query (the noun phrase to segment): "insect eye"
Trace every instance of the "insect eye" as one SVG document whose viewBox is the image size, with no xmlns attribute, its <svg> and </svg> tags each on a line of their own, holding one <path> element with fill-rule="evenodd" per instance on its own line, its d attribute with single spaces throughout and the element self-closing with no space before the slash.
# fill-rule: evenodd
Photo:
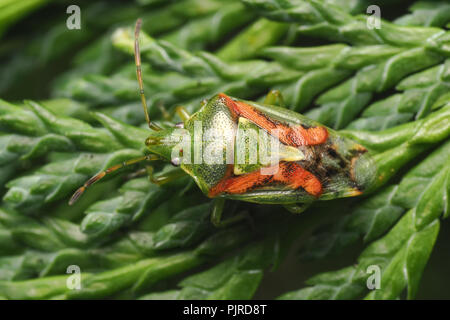
<svg viewBox="0 0 450 320">
<path fill-rule="evenodd" d="M 184 128 L 184 123 L 182 122 L 178 122 L 180 123 L 176 123 L 175 126 L 177 128 Z"/>
<path fill-rule="evenodd" d="M 178 166 L 182 163 L 181 162 L 180 158 L 176 157 L 177 158 L 173 158 L 171 161 L 172 165 L 177 167 Z"/>
</svg>

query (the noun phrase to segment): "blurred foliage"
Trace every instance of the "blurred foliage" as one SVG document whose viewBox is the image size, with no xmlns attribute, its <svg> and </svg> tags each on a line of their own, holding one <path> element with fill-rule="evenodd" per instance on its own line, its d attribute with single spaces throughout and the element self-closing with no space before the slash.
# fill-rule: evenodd
<svg viewBox="0 0 450 320">
<path fill-rule="evenodd" d="M 448 214 L 450 186 L 450 62 L 449 39 L 450 7 L 446 1 L 280 0 L 80 1 L 82 30 L 68 30 L 65 25 L 67 1 L 5 1 L 0 1 L 0 99 L 0 174 L 2 202 L 0 206 L 0 299 L 79 299 L 102 298 L 139 299 L 250 299 L 259 296 L 283 299 L 413 299 L 420 291 L 420 280 Z M 211 204 L 187 175 L 161 187 L 134 173 L 141 167 L 128 168 L 96 184 L 73 208 L 66 205 L 71 193 L 89 177 L 113 165 L 146 154 L 144 142 L 148 132 L 140 104 L 133 56 L 133 24 L 139 16 L 144 22 L 141 43 L 144 82 L 151 117 L 163 127 L 179 120 L 171 115 L 175 107 L 182 104 L 191 112 L 198 110 L 202 101 L 221 91 L 243 99 L 261 101 L 270 89 L 280 89 L 288 107 L 336 129 L 367 147 L 374 156 L 379 179 L 371 191 L 362 197 L 316 203 L 300 215 L 293 215 L 281 207 L 228 201 L 224 211 L 226 218 L 246 211 L 253 222 L 243 221 L 224 228 L 215 228 L 210 221 Z M 373 3 L 382 7 L 382 29 L 367 29 L 366 8 Z M 67 287 L 67 266 L 76 265 L 82 269 L 82 290 L 72 290 Z M 381 269 L 381 289 L 372 291 L 367 288 L 368 268 L 375 265 Z M 314 260 L 322 264 L 304 284 L 295 280 L 299 269 Z M 281 292 L 267 290 L 265 280 L 273 275 L 290 285 Z M 153 169 L 156 177 L 175 170 L 168 164 L 156 163 Z M 342 266 L 327 264 L 335 257 L 350 256 Z M 295 273 L 277 273 L 287 262 L 295 266 Z"/>
</svg>

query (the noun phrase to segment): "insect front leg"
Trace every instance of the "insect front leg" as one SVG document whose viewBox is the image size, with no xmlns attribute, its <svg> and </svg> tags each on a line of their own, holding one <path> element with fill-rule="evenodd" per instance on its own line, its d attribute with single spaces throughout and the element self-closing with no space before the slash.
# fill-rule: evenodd
<svg viewBox="0 0 450 320">
<path fill-rule="evenodd" d="M 146 166 L 146 170 L 148 175 L 151 182 L 158 185 L 162 185 L 176 180 L 185 176 L 186 174 L 184 171 L 179 168 L 176 168 L 170 171 L 157 175 L 154 174 L 154 168 L 151 166 Z"/>
<path fill-rule="evenodd" d="M 191 116 L 186 109 L 182 106 L 178 106 L 175 108 L 175 112 L 183 122 L 186 122 Z"/>
<path fill-rule="evenodd" d="M 170 112 L 168 110 L 164 105 L 163 103 L 157 103 L 157 106 L 161 113 L 163 117 L 166 121 L 172 121 L 175 115 L 177 115 L 181 119 L 183 123 L 187 121 L 190 117 L 190 115 L 184 106 L 177 106 L 174 111 Z"/>
<path fill-rule="evenodd" d="M 213 205 L 211 215 L 211 220 L 212 224 L 216 227 L 225 227 L 230 225 L 236 222 L 246 219 L 250 224 L 253 228 L 253 221 L 249 215 L 246 211 L 238 213 L 226 219 L 222 219 L 222 215 L 224 210 L 225 204 L 225 198 L 216 198 L 211 201 L 213 201 Z"/>
<path fill-rule="evenodd" d="M 299 203 L 289 204 L 283 205 L 285 209 L 292 213 L 297 214 L 299 214 L 303 212 L 310 207 L 312 203 L 310 202 L 308 203 Z"/>
<path fill-rule="evenodd" d="M 170 113 L 164 105 L 163 102 L 158 102 L 156 105 L 160 111 L 164 119 L 164 120 L 168 121 L 172 121 L 173 116 L 174 115 Z"/>
<path fill-rule="evenodd" d="M 264 102 L 264 104 L 273 105 L 281 107 L 285 107 L 285 103 L 281 91 L 280 91 L 276 89 L 272 89 L 274 90 L 270 90 L 268 94 L 266 96 Z"/>
</svg>

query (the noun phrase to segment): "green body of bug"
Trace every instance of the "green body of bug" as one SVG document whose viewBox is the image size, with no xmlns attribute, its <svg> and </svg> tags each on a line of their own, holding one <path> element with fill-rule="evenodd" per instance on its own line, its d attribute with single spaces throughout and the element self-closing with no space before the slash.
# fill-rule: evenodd
<svg viewBox="0 0 450 320">
<path fill-rule="evenodd" d="M 371 185 L 375 176 L 374 162 L 364 147 L 330 129 L 295 112 L 276 106 L 235 99 L 221 93 L 208 100 L 197 113 L 190 116 L 181 109 L 176 110 L 184 121 L 172 127 L 163 129 L 149 120 L 143 87 L 138 39 L 141 21 L 137 20 L 135 34 L 135 57 L 142 104 L 151 133 L 145 143 L 152 154 L 128 161 L 103 171 L 86 182 L 73 196 L 70 203 L 75 202 L 87 187 L 107 174 L 124 166 L 145 160 L 164 160 L 178 166 L 192 177 L 200 188 L 208 197 L 221 199 L 227 198 L 258 203 L 292 205 L 298 203 L 310 203 L 316 200 L 324 200 L 359 195 Z M 217 202 L 219 208 L 223 208 L 223 200 Z"/>
<path fill-rule="evenodd" d="M 210 99 L 200 110 L 185 121 L 182 129 L 174 128 L 156 131 L 146 140 L 149 151 L 159 155 L 168 161 L 176 160 L 184 171 L 191 175 L 203 192 L 210 197 L 222 197 L 259 203 L 286 204 L 312 201 L 318 199 L 324 200 L 361 194 L 372 183 L 375 173 L 374 165 L 366 149 L 351 140 L 341 136 L 333 130 L 325 127 L 294 112 L 283 108 L 234 99 L 223 94 L 219 94 Z M 273 130 L 266 130 L 260 122 L 253 115 L 273 124 L 275 130 L 279 125 L 288 130 L 300 127 L 306 131 L 320 128 L 323 133 L 316 141 L 308 141 L 308 136 L 302 145 L 296 145 L 286 138 L 285 143 L 280 142 L 275 149 L 276 154 L 268 154 L 274 139 L 277 143 L 281 137 L 274 138 Z M 229 105 L 240 104 L 243 108 L 252 109 L 253 113 L 235 114 Z M 267 159 L 271 157 L 277 160 L 274 166 Z M 290 167 L 291 171 L 283 172 L 285 166 Z M 274 171 L 268 170 L 265 174 L 263 170 L 274 167 Z M 266 161 L 259 155 L 266 153 Z M 283 136 L 283 131 L 279 130 L 279 136 Z M 295 181 L 303 179 L 308 181 Z"/>
</svg>

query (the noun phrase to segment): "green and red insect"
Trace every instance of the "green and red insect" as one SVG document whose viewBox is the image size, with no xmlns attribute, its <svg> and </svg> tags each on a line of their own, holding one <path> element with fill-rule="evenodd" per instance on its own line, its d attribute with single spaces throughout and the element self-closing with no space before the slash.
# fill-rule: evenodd
<svg viewBox="0 0 450 320">
<path fill-rule="evenodd" d="M 335 131 L 288 109 L 272 105 L 240 100 L 220 93 L 203 103 L 201 109 L 191 116 L 181 109 L 176 110 L 184 121 L 170 128 L 162 128 L 150 121 L 147 111 L 146 99 L 144 95 L 138 39 L 141 21 L 137 20 L 135 32 L 135 59 L 142 103 L 151 132 L 145 143 L 151 155 L 128 161 L 100 173 L 88 180 L 72 197 L 71 204 L 83 193 L 85 189 L 108 173 L 130 164 L 145 160 L 162 160 L 171 162 L 191 176 L 207 197 L 219 199 L 216 208 L 223 208 L 223 199 L 227 198 L 265 204 L 282 204 L 292 209 L 298 208 L 297 204 L 309 204 L 314 201 L 361 195 L 371 184 L 375 176 L 374 162 L 365 148 Z M 220 217 L 220 210 L 213 210 Z"/>
</svg>

